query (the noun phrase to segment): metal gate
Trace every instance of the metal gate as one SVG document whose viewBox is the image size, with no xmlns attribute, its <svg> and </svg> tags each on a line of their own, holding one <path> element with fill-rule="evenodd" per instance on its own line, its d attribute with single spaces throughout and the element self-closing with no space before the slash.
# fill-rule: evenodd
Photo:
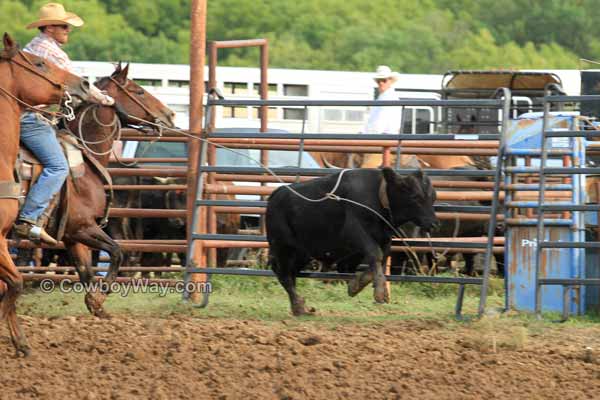
<svg viewBox="0 0 600 400">
<path fill-rule="evenodd" d="M 484 100 L 404 100 L 380 102 L 370 101 L 314 101 L 222 100 L 212 96 L 208 98 L 206 115 L 207 127 L 212 108 L 219 106 L 253 106 L 257 107 L 274 106 L 316 107 L 321 106 L 411 106 L 487 108 L 497 108 L 505 117 L 500 134 L 459 134 L 399 135 L 363 134 L 280 133 L 257 133 L 253 135 L 241 132 L 213 133 L 209 132 L 201 145 L 198 163 L 199 172 L 192 226 L 200 226 L 199 230 L 193 232 L 188 245 L 188 262 L 186 268 L 186 280 L 191 280 L 192 274 L 222 274 L 256 276 L 275 276 L 271 271 L 242 268 L 209 268 L 209 250 L 222 247 L 245 247 L 262 248 L 267 247 L 265 235 L 225 235 L 216 233 L 208 224 L 211 214 L 228 212 L 232 213 L 253 212 L 263 215 L 266 200 L 216 200 L 209 195 L 220 192 L 218 185 L 206 184 L 233 175 L 238 179 L 265 183 L 274 180 L 263 167 L 230 167 L 213 165 L 215 145 L 225 144 L 230 147 L 242 145 L 266 150 L 283 144 L 301 152 L 316 148 L 322 151 L 352 151 L 353 147 L 359 148 L 370 145 L 383 151 L 385 165 L 385 154 L 396 153 L 410 154 L 415 140 L 425 149 L 428 144 L 454 144 L 456 155 L 470 145 L 474 146 L 485 141 L 499 141 L 497 157 L 502 160 L 504 151 L 503 139 L 510 110 L 510 91 L 500 91 L 501 98 Z M 476 192 L 465 192 L 467 197 L 480 195 L 491 202 L 492 206 L 437 206 L 436 211 L 442 213 L 457 213 L 470 214 L 475 218 L 491 221 L 487 239 L 479 243 L 442 240 L 434 240 L 433 246 L 479 249 L 487 253 L 483 278 L 436 277 L 393 275 L 387 277 L 389 281 L 449 283 L 459 284 L 456 312 L 460 316 L 465 285 L 470 284 L 481 285 L 480 313 L 484 313 L 492 252 L 496 249 L 493 235 L 499 201 L 500 168 L 493 171 L 427 170 L 429 176 L 457 175 L 467 177 L 487 177 L 492 179 L 493 185 L 481 185 L 492 190 Z M 303 168 L 300 164 L 293 167 L 273 168 L 272 172 L 290 181 L 329 174 L 332 170 L 323 168 Z M 350 279 L 351 274 L 313 273 L 305 272 L 300 277 L 324 279 Z M 259 185 L 253 193 L 264 196 L 271 192 L 271 188 Z M 230 188 L 227 193 L 251 193 L 247 188 Z M 438 192 L 438 199 L 453 198 L 450 192 Z M 423 240 L 407 240 L 408 244 L 416 246 L 423 245 Z M 209 293 L 205 293 L 200 308 L 208 305 Z M 396 168 L 398 173 L 407 174 L 416 170 Z"/>
</svg>

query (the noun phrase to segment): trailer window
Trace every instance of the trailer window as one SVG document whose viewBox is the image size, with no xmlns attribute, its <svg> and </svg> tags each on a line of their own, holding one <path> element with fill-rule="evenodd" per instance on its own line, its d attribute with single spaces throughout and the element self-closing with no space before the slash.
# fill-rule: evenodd
<svg viewBox="0 0 600 400">
<path fill-rule="evenodd" d="M 248 88 L 247 83 L 237 82 L 224 82 L 224 94 L 235 95 L 244 95 L 248 94 Z"/>
<path fill-rule="evenodd" d="M 286 120 L 303 120 L 305 117 L 305 109 L 301 108 L 283 108 L 283 119 Z"/>
<path fill-rule="evenodd" d="M 248 118 L 248 111 L 247 107 L 223 107 L 223 118 Z"/>
<path fill-rule="evenodd" d="M 268 119 L 270 120 L 277 119 L 277 108 L 273 107 L 268 107 L 267 118 Z M 252 110 L 252 118 L 255 119 L 259 119 L 260 117 L 260 107 L 253 107 Z"/>
<path fill-rule="evenodd" d="M 342 110 L 338 109 L 324 109 L 323 112 L 323 119 L 327 121 L 342 121 L 343 117 L 343 113 Z"/>
<path fill-rule="evenodd" d="M 268 84 L 268 95 L 271 96 L 271 95 L 276 96 L 277 94 L 277 85 L 275 84 Z M 260 84 L 253 84 L 253 89 L 251 95 L 256 96 L 260 95 Z"/>
<path fill-rule="evenodd" d="M 362 122 L 364 119 L 364 111 L 352 110 L 347 110 L 346 113 L 346 121 L 355 122 Z"/>
<path fill-rule="evenodd" d="M 430 125 L 432 121 L 432 110 L 426 109 L 416 109 L 415 133 L 420 134 L 425 134 L 431 132 Z"/>
<path fill-rule="evenodd" d="M 150 87 L 161 87 L 162 85 L 162 80 L 154 79 L 134 79 L 134 82 L 141 86 Z"/>
<path fill-rule="evenodd" d="M 189 81 L 187 80 L 169 80 L 168 82 L 168 86 L 171 87 L 185 88 L 189 88 Z"/>
<path fill-rule="evenodd" d="M 306 85 L 298 85 L 284 84 L 283 86 L 284 96 L 301 96 L 305 97 L 308 96 L 308 86 Z"/>
<path fill-rule="evenodd" d="M 403 122 L 402 131 L 403 133 L 422 134 L 426 134 L 431 132 L 431 124 L 433 120 L 433 110 L 430 108 L 405 107 L 403 113 Z"/>
</svg>

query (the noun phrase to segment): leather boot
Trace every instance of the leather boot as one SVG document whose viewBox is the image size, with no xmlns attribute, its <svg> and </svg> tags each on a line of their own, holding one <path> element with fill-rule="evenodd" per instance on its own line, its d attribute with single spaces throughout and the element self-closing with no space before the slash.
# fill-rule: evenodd
<svg viewBox="0 0 600 400">
<path fill-rule="evenodd" d="M 23 239 L 27 239 L 31 240 L 35 242 L 42 242 L 46 244 L 54 246 L 58 244 L 57 240 L 56 240 L 51 236 L 42 228 L 30 222 L 24 221 L 18 221 L 14 226 L 14 231 L 19 237 Z"/>
</svg>

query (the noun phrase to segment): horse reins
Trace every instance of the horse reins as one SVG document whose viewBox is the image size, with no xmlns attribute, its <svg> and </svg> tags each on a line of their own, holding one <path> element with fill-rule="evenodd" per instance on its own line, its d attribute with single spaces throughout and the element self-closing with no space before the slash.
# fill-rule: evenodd
<svg viewBox="0 0 600 400">
<path fill-rule="evenodd" d="M 42 73 L 36 69 L 34 64 L 29 59 L 22 50 L 17 50 L 15 53 L 6 55 L 5 52 L 0 53 L 0 60 L 5 60 L 10 63 L 13 63 L 44 79 L 54 86 L 59 88 L 63 94 L 60 98 L 64 98 L 67 94 L 67 99 L 66 103 L 71 103 L 71 98 L 66 89 L 65 85 L 57 82 L 45 74 Z M 72 119 L 73 111 L 71 108 L 69 114 L 48 111 L 35 106 L 33 106 L 18 98 L 7 90 L 0 86 L 0 92 L 1 92 L 27 109 L 32 111 L 50 116 L 54 122 L 58 118 L 63 117 Z M 13 57 L 18 54 L 28 62 L 26 64 L 21 62 Z"/>
<path fill-rule="evenodd" d="M 107 78 L 116 85 L 120 89 L 124 92 L 126 96 L 141 108 L 149 115 L 154 119 L 154 123 L 159 127 L 159 135 L 162 135 L 162 131 L 163 127 L 160 123 L 162 122 L 159 117 L 156 116 L 152 110 L 151 110 L 137 98 L 131 94 L 129 90 L 115 79 L 111 76 Z"/>
<path fill-rule="evenodd" d="M 28 64 L 24 64 L 17 60 L 13 57 L 7 58 L 7 61 L 12 62 L 18 65 L 43 78 L 53 85 L 59 88 L 65 92 L 65 85 L 61 83 L 57 82 L 50 77 L 38 71 L 35 66 L 24 53 L 22 50 L 18 50 L 18 54 L 26 60 Z"/>
</svg>

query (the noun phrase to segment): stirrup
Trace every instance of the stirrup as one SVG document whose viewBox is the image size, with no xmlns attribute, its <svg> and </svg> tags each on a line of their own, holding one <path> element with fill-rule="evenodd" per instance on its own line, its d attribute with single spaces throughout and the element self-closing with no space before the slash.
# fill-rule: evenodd
<svg viewBox="0 0 600 400">
<path fill-rule="evenodd" d="M 21 221 L 15 224 L 14 229 L 18 236 L 31 240 L 37 243 L 42 242 L 54 246 L 59 243 L 51 236 L 41 227 L 26 221 Z"/>
</svg>

